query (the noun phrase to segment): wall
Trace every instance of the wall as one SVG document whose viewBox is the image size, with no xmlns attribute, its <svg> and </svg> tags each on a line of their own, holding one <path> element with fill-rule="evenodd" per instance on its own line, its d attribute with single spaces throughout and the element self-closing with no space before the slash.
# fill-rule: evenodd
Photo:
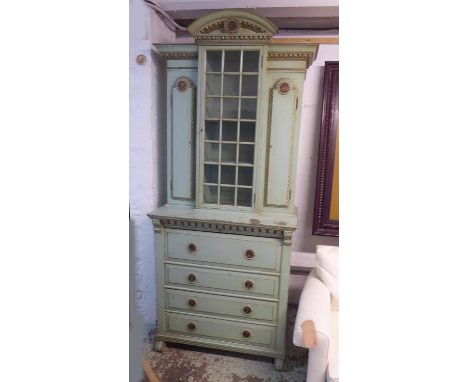
<svg viewBox="0 0 468 382">
<path fill-rule="evenodd" d="M 152 225 L 146 214 L 165 200 L 165 178 L 165 130 L 163 123 L 164 98 L 156 97 L 156 91 L 163 83 L 163 66 L 151 53 L 151 43 L 175 43 L 175 35 L 154 12 L 150 11 L 141 0 L 130 0 L 130 163 L 130 211 L 132 240 L 130 245 L 135 257 L 135 261 L 137 309 L 141 312 L 148 327 L 153 326 L 156 319 L 156 304 L 154 244 Z M 314 252 L 317 244 L 338 245 L 338 239 L 311 235 L 312 225 L 313 204 L 315 191 L 315 178 L 322 103 L 322 89 L 324 60 L 338 60 L 338 45 L 320 45 L 317 59 L 307 72 L 303 102 L 298 164 L 298 177 L 301 181 L 297 184 L 296 197 L 298 211 L 299 227 L 294 236 L 293 251 L 310 252 L 305 254 L 293 253 L 292 265 L 309 267 L 314 265 L 314 256 L 309 254 Z M 291 288 L 300 291 L 305 276 L 292 276 Z M 135 58 L 140 54 L 144 54 L 148 61 L 143 65 L 138 65 Z"/>
<path fill-rule="evenodd" d="M 296 202 L 298 209 L 298 227 L 293 237 L 293 251 L 316 253 L 316 245 L 338 245 L 338 238 L 311 235 L 314 204 L 320 130 L 321 124 L 323 83 L 325 61 L 339 61 L 338 45 L 320 45 L 317 58 L 307 71 L 304 89 L 300 136 L 299 141 L 298 166 L 297 179 L 301 180 L 296 184 Z M 310 259 L 293 255 L 293 260 L 294 265 L 310 266 L 316 263 L 313 255 Z"/>
<path fill-rule="evenodd" d="M 298 209 L 298 227 L 293 237 L 293 250 L 291 265 L 298 267 L 315 267 L 315 253 L 317 245 L 338 245 L 338 238 L 312 235 L 312 220 L 314 209 L 314 204 L 319 142 L 321 122 L 322 98 L 325 61 L 339 61 L 338 45 L 320 45 L 317 58 L 307 71 L 304 89 L 301 122 L 301 128 L 299 140 L 298 167 L 297 177 L 300 181 L 296 184 L 296 202 Z M 290 274 L 289 302 L 297 304 L 307 276 L 303 274 Z"/>
<path fill-rule="evenodd" d="M 159 186 L 164 178 L 164 131 L 159 129 L 162 104 L 156 102 L 155 94 L 158 84 L 162 83 L 161 76 L 162 68 L 154 64 L 151 49 L 152 42 L 174 42 L 174 35 L 156 15 L 145 6 L 142 0 L 130 0 L 130 40 L 129 117 L 129 134 L 130 150 L 129 154 L 130 176 L 129 182 L 130 206 L 130 224 L 131 236 L 130 249 L 135 259 L 136 307 L 143 316 L 144 322 L 149 326 L 153 326 L 156 319 L 156 304 L 154 244 L 153 229 L 150 219 L 146 216 L 156 205 L 160 205 L 165 197 Z M 141 54 L 146 57 L 146 62 L 142 65 L 137 64 L 136 57 Z M 155 26 L 156 33 L 150 28 L 151 24 Z"/>
</svg>

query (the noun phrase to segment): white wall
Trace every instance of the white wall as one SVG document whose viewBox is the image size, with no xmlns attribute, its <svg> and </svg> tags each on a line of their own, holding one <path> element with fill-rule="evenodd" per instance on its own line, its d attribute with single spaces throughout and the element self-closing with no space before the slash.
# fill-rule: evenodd
<svg viewBox="0 0 468 382">
<path fill-rule="evenodd" d="M 152 42 L 174 42 L 174 35 L 148 7 L 140 0 L 130 0 L 130 45 L 129 60 L 130 72 L 129 95 L 130 119 L 129 124 L 130 132 L 129 136 L 130 146 L 129 158 L 130 172 L 130 224 L 131 236 L 130 249 L 133 253 L 135 259 L 136 297 L 136 306 L 143 316 L 144 322 L 148 325 L 154 325 L 156 318 L 155 260 L 153 228 L 150 219 L 145 215 L 160 203 L 164 196 L 159 187 L 164 176 L 163 158 L 164 154 L 164 137 L 159 126 L 159 118 L 161 105 L 156 103 L 156 88 L 162 84 L 161 77 L 162 68 L 154 64 L 151 49 Z M 146 57 L 146 62 L 142 65 L 137 64 L 136 57 L 141 54 Z M 158 33 L 154 33 L 151 24 L 155 25 Z"/>
<path fill-rule="evenodd" d="M 145 323 L 149 326 L 153 326 L 156 319 L 156 305 L 154 239 L 151 222 L 146 214 L 164 201 L 165 158 L 165 128 L 162 122 L 164 99 L 155 96 L 157 91 L 163 86 L 163 66 L 151 52 L 151 43 L 175 43 L 175 33 L 169 30 L 159 17 L 145 6 L 142 0 L 130 0 L 130 210 L 132 238 L 130 245 L 136 259 L 135 269 L 136 277 L 137 308 L 143 315 Z M 307 72 L 303 102 L 298 164 L 298 180 L 296 198 L 298 210 L 299 227 L 294 235 L 293 250 L 314 253 L 316 244 L 325 244 L 338 245 L 338 239 L 311 235 L 318 143 L 320 127 L 324 60 L 338 60 L 338 45 L 321 45 L 319 50 L 317 59 Z M 314 255 L 293 255 L 293 265 L 310 266 L 314 265 Z M 295 276 L 291 288 L 299 290 L 303 282 L 303 276 Z M 147 60 L 144 65 L 138 65 L 135 58 L 140 54 L 146 55 Z"/>
<path fill-rule="evenodd" d="M 317 58 L 307 71 L 304 89 L 299 143 L 297 183 L 296 188 L 296 204 L 298 208 L 298 227 L 293 237 L 293 251 L 298 251 L 315 253 L 317 244 L 328 245 L 338 245 L 338 238 L 312 235 L 312 223 L 313 217 L 319 142 L 321 122 L 323 82 L 325 61 L 339 61 L 338 45 L 320 45 Z M 312 256 L 310 261 L 293 253 L 293 261 L 295 265 L 311 266 L 315 260 Z"/>
<path fill-rule="evenodd" d="M 316 245 L 338 245 L 338 238 L 311 235 L 315 193 L 319 141 L 321 122 L 322 98 L 325 61 L 339 61 L 338 45 L 320 45 L 317 58 L 307 71 L 304 89 L 301 122 L 301 128 L 299 140 L 298 167 L 298 177 L 299 181 L 296 186 L 296 202 L 298 209 L 298 227 L 293 237 L 293 249 L 291 265 L 305 267 L 315 266 L 315 257 Z M 291 274 L 289 289 L 289 302 L 297 304 L 307 276 L 303 274 Z"/>
</svg>

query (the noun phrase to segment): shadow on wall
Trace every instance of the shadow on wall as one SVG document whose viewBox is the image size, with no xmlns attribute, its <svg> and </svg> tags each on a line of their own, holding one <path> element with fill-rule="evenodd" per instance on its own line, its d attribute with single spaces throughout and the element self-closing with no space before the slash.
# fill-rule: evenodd
<svg viewBox="0 0 468 382">
<path fill-rule="evenodd" d="M 134 237 L 134 228 L 131 219 L 129 219 L 129 284 L 129 303 L 130 301 L 129 311 L 129 382 L 141 382 L 143 375 L 142 363 L 143 357 L 143 340 L 145 336 L 145 329 L 142 315 L 138 311 L 136 307 L 136 290 L 135 257 L 136 249 Z"/>
</svg>

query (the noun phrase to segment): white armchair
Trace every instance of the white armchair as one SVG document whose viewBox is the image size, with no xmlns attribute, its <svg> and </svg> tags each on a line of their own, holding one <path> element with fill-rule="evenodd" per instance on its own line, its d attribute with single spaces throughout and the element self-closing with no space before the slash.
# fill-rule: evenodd
<svg viewBox="0 0 468 382">
<path fill-rule="evenodd" d="M 307 382 L 339 382 L 338 361 L 338 329 L 339 307 L 338 282 L 338 247 L 318 246 L 317 251 L 317 268 L 311 271 L 304 286 L 299 303 L 295 324 L 293 339 L 294 345 L 309 348 Z"/>
</svg>

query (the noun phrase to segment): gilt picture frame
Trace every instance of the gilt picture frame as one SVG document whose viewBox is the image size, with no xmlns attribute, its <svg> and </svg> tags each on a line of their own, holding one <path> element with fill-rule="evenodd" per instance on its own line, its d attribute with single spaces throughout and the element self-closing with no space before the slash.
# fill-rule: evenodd
<svg viewBox="0 0 468 382">
<path fill-rule="evenodd" d="M 318 163 L 312 234 L 315 235 L 332 236 L 339 237 L 339 147 L 338 143 L 339 131 L 339 62 L 334 61 L 325 63 L 322 117 L 320 135 Z"/>
</svg>

